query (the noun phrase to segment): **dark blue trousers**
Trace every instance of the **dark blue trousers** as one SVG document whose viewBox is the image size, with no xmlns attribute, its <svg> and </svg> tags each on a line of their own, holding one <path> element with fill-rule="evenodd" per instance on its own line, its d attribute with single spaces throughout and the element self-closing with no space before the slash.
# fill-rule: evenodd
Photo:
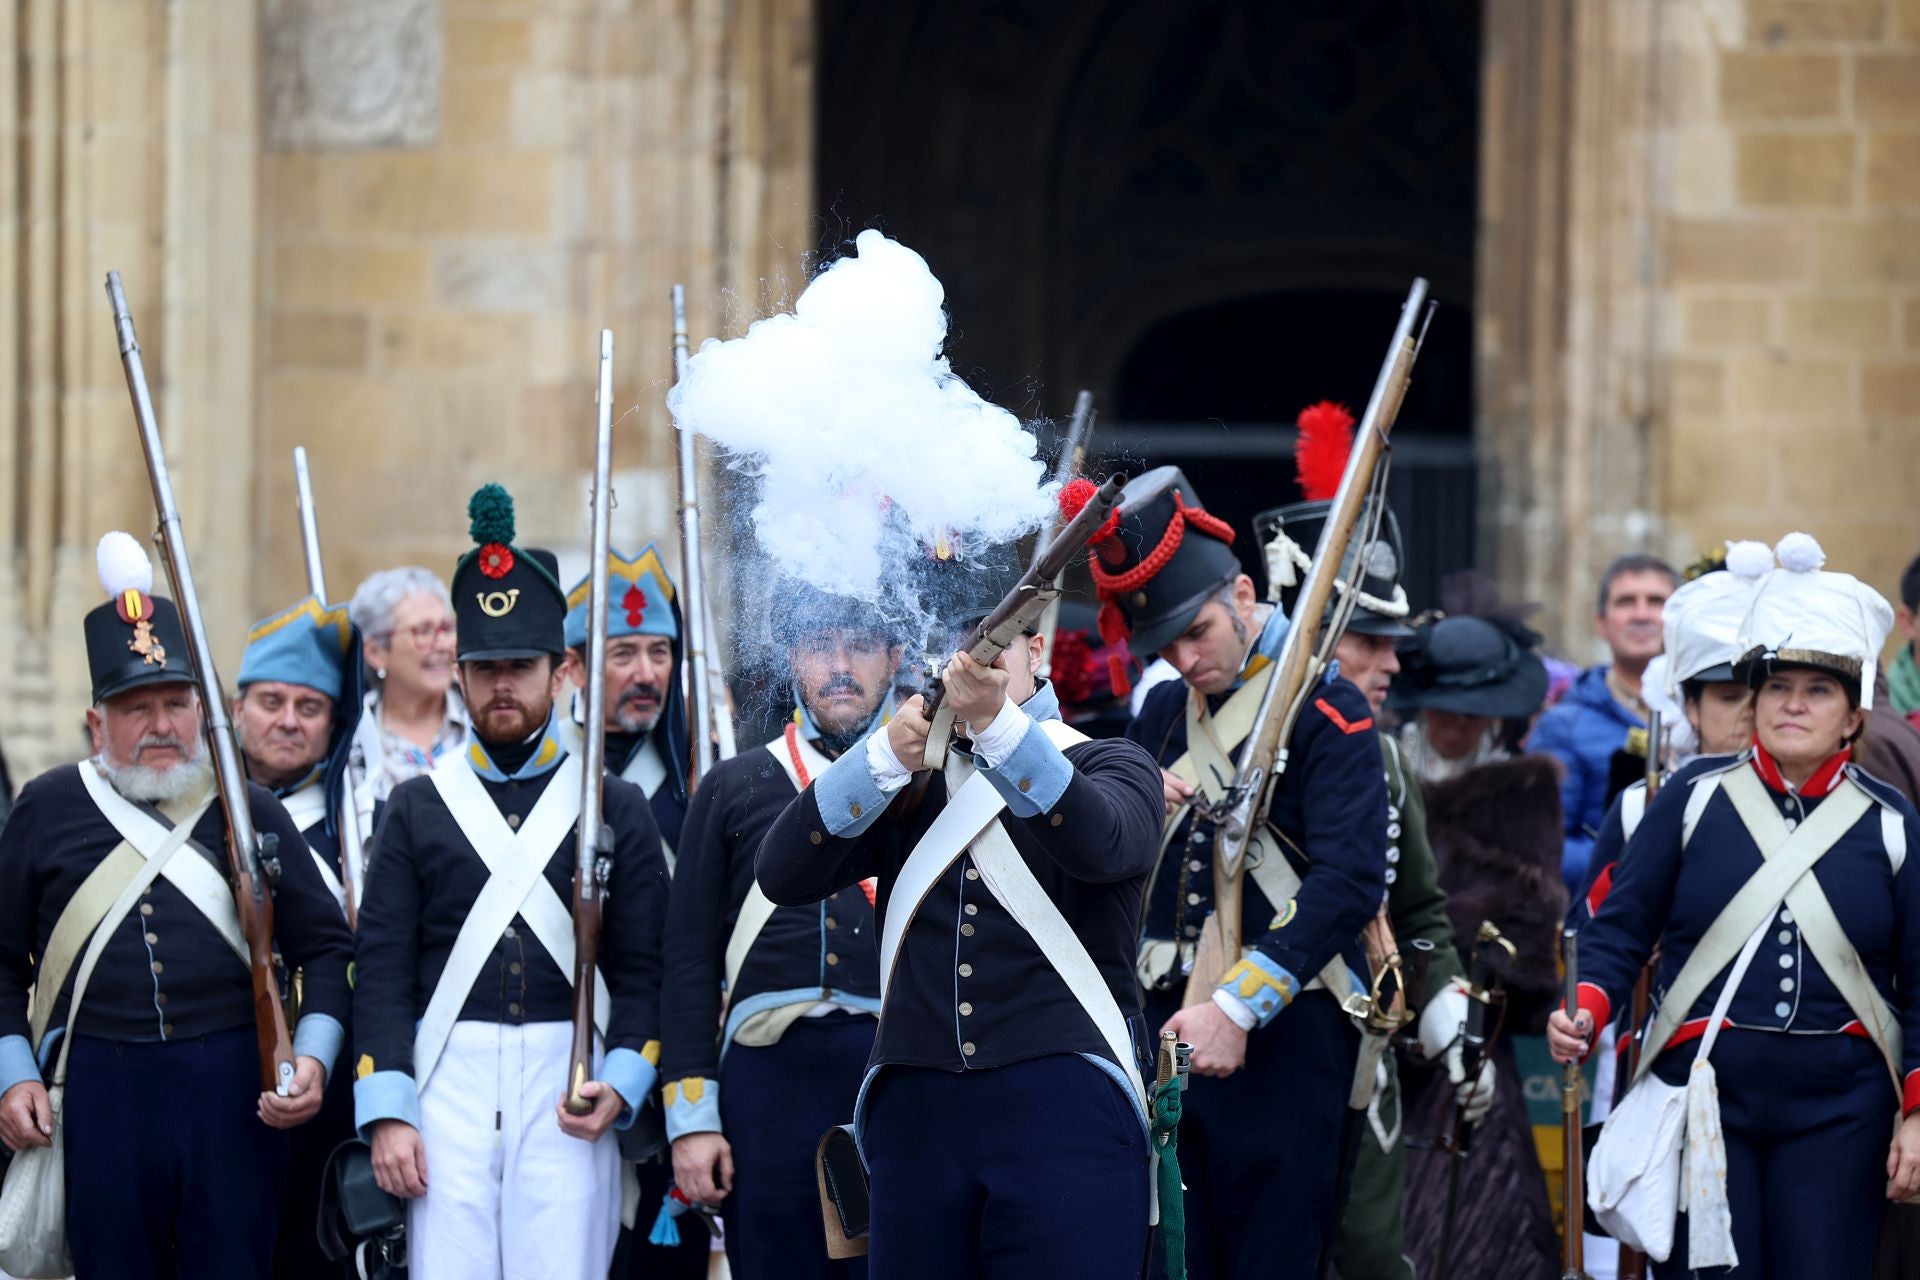
<svg viewBox="0 0 1920 1280">
<path fill-rule="evenodd" d="M 1110 1076 L 1077 1055 L 1055 1055 L 997 1068 L 960 1073 L 894 1066 L 882 1068 L 869 1095 L 863 1138 L 872 1181 L 871 1273 L 875 1280 L 1033 1280 L 1037 1277 L 1072 1277 L 1076 1280 L 1133 1280 L 1142 1271 L 1149 1234 L 1149 1148 L 1133 1104 Z"/>
<path fill-rule="evenodd" d="M 1870 1041 L 1850 1035 L 1801 1036 L 1731 1028 L 1720 1035 L 1713 1053 L 1727 1154 L 1729 1208 L 1739 1266 L 1697 1273 L 1748 1280 L 1866 1280 L 1870 1276 L 1885 1204 L 1886 1164 L 1898 1104 L 1884 1059 Z M 1687 1267 L 1687 1215 L 1680 1214 L 1670 1262 L 1653 1266 L 1658 1280 L 1695 1276 Z M 1683 1083 L 1698 1041 L 1663 1056 L 1655 1071 L 1671 1083 Z"/>
<path fill-rule="evenodd" d="M 720 1071 L 720 1109 L 735 1165 L 733 1191 L 722 1207 L 729 1267 L 734 1280 L 863 1280 L 867 1272 L 865 1259 L 828 1260 L 815 1168 L 815 1155 L 821 1135 L 833 1126 L 850 1122 L 878 1024 L 868 1015 L 837 1012 L 819 1018 L 798 1018 L 775 1045 L 756 1048 L 736 1044 L 728 1049 Z"/>
<path fill-rule="evenodd" d="M 268 1127 L 258 1119 L 259 1064 L 253 1030 L 247 1027 L 192 1040 L 128 1044 L 78 1036 L 71 1050 L 64 1106 L 69 1237 L 77 1280 L 266 1280 L 270 1272 L 288 1152 L 287 1134 Z"/>
<path fill-rule="evenodd" d="M 635 1164 L 639 1193 L 639 1206 L 634 1229 L 622 1228 L 611 1275 L 619 1280 L 706 1280 L 710 1270 L 710 1235 L 698 1214 L 683 1213 L 676 1221 L 681 1243 L 671 1248 L 652 1244 L 648 1239 L 666 1194 L 674 1183 L 670 1154 Z"/>
<path fill-rule="evenodd" d="M 321 1109 L 311 1120 L 288 1133 L 288 1164 L 279 1215 L 280 1228 L 273 1258 L 273 1280 L 336 1280 L 344 1274 L 341 1264 L 328 1261 L 318 1249 L 316 1235 L 318 1208 L 326 1162 L 337 1147 L 354 1136 L 353 1077 L 344 1047 L 327 1084 Z"/>
<path fill-rule="evenodd" d="M 1350 1092 L 1360 1035 L 1332 997 L 1323 992 L 1305 992 L 1266 1026 L 1250 1033 L 1244 1067 L 1227 1078 L 1193 1076 L 1184 1098 L 1178 1152 L 1185 1186 L 1186 1260 L 1193 1280 L 1282 1280 L 1315 1277 L 1321 1253 L 1336 1227 L 1343 1193 L 1339 1176 Z M 1179 993 L 1149 993 L 1148 1025 L 1158 1029 L 1179 1007 Z"/>
</svg>

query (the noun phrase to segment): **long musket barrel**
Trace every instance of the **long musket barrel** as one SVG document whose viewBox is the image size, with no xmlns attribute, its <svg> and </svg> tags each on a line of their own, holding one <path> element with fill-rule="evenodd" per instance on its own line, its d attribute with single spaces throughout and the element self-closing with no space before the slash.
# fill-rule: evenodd
<svg viewBox="0 0 1920 1280">
<path fill-rule="evenodd" d="M 158 521 L 157 532 L 181 617 L 203 707 L 219 797 L 227 823 L 228 849 L 239 916 L 248 949 L 262 1087 L 285 1097 L 294 1079 L 295 1062 L 272 953 L 273 907 L 269 877 L 277 868 L 274 850 L 263 848 L 248 805 L 247 782 L 225 698 L 213 661 L 195 588 L 136 334 L 118 271 L 112 271 L 106 281 L 120 353 L 150 479 Z"/>
<path fill-rule="evenodd" d="M 1637 1071 L 1643 1046 L 1641 1042 L 1652 1007 L 1651 986 L 1654 962 L 1648 961 L 1637 978 L 1631 1005 L 1633 1022 L 1621 1061 L 1620 1080 L 1631 1082 Z M 1645 776 L 1646 797 L 1649 804 L 1657 796 L 1663 781 L 1664 750 L 1664 728 L 1661 713 L 1653 709 L 1648 716 L 1648 749 Z M 1623 1244 L 1620 1249 L 1617 1273 L 1621 1280 L 1643 1280 L 1647 1269 L 1646 1255 Z"/>
<path fill-rule="evenodd" d="M 1562 1280 L 1584 1280 L 1584 1203 L 1583 1140 L 1580 1103 L 1582 1077 L 1580 1063 L 1576 1060 L 1563 1065 L 1562 1116 L 1564 1159 L 1563 1267 Z M 1572 928 L 1563 929 L 1564 991 L 1565 1006 L 1570 1017 L 1578 1007 L 1577 934 Z"/>
<path fill-rule="evenodd" d="M 1219 972 L 1206 972 L 1196 961 L 1184 1000 L 1189 1005 L 1207 999 L 1227 968 L 1240 960 L 1242 894 L 1246 855 L 1270 803 L 1273 783 L 1287 766 L 1287 741 L 1305 696 L 1323 664 L 1320 641 L 1323 623 L 1354 532 L 1374 487 L 1375 474 L 1410 380 L 1427 309 L 1428 281 L 1416 277 L 1408 293 L 1355 438 L 1345 471 L 1333 498 L 1275 670 L 1261 701 L 1231 784 L 1226 815 L 1217 826 L 1214 872 L 1215 901 L 1210 940 L 1218 951 Z"/>
<path fill-rule="evenodd" d="M 1654 799 L 1661 787 L 1664 759 L 1663 743 L 1664 729 L 1661 711 L 1651 710 L 1648 717 L 1648 747 L 1644 777 L 1648 802 Z"/>
<path fill-rule="evenodd" d="M 591 560 L 580 815 L 578 822 L 573 897 L 575 941 L 572 1034 L 565 1107 L 572 1114 L 587 1114 L 595 1104 L 580 1091 L 591 1076 L 594 1026 L 595 977 L 609 850 L 602 810 L 605 746 L 605 657 L 608 640 L 608 594 L 610 542 L 613 333 L 603 328 L 600 341 L 595 467 L 592 500 Z"/>
<path fill-rule="evenodd" d="M 1083 388 L 1077 396 L 1069 427 L 1057 457 L 1053 481 L 1062 486 L 1080 474 L 1084 464 L 1093 418 L 1093 393 Z M 1057 598 L 1048 604 L 1042 615 L 1039 631 L 1043 647 L 1036 675 L 1042 678 L 1050 677 L 1053 650 L 1059 622 L 1060 602 Z M 1063 522 L 1057 518 L 1042 528 L 1036 540 L 1035 555 L 1041 554 L 1056 535 Z"/>
<path fill-rule="evenodd" d="M 680 427 L 678 438 L 679 484 L 682 554 L 681 606 L 687 641 L 684 657 L 691 706 L 692 772 L 689 785 L 709 771 L 714 762 L 713 734 L 715 707 L 707 654 L 709 642 L 702 561 L 700 519 L 698 507 L 698 460 L 696 435 L 691 428 Z M 684 286 L 675 284 L 671 291 L 674 332 L 673 349 L 675 384 L 684 378 L 689 356 Z"/>
<path fill-rule="evenodd" d="M 324 606 L 328 601 L 317 522 L 317 509 L 313 498 L 308 458 L 304 446 L 295 446 L 292 452 L 296 491 L 296 501 L 310 593 Z M 351 786 L 343 784 L 341 810 L 339 816 L 339 861 L 345 912 L 350 928 L 357 930 L 357 908 L 360 895 L 359 877 L 362 849 L 356 804 Z M 348 661 L 360 661 L 356 654 L 348 656 Z"/>
<path fill-rule="evenodd" d="M 1111 514 L 1125 485 L 1123 475 L 1112 474 L 1077 514 L 1033 561 L 1022 578 L 979 625 L 967 643 L 967 653 L 976 662 L 989 666 L 1027 628 L 1035 625 L 1046 607 L 1059 596 L 1059 577 Z M 954 714 L 945 704 L 945 686 L 942 680 L 929 692 L 923 713 L 931 723 L 922 767 L 929 769 L 942 769 L 954 732 Z"/>
<path fill-rule="evenodd" d="M 300 523 L 305 564 L 310 591 L 323 605 L 328 602 L 315 507 L 313 501 L 307 453 L 304 446 L 295 446 L 293 452 L 298 514 Z"/>
</svg>

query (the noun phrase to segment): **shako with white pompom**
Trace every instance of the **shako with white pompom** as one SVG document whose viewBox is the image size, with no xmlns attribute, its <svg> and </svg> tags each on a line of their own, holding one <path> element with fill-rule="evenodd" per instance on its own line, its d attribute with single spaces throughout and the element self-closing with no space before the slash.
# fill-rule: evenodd
<svg viewBox="0 0 1920 1280">
<path fill-rule="evenodd" d="M 99 540 L 95 561 L 106 601 L 86 614 L 84 629 L 95 704 L 137 686 L 191 681 L 195 679 L 179 614 L 171 599 L 153 595 L 154 572 L 151 560 L 139 542 L 126 532 L 111 531 Z"/>
<path fill-rule="evenodd" d="M 1751 601 L 1735 636 L 1734 674 L 1751 685 L 1776 669 L 1799 667 L 1819 669 L 1837 675 L 1855 694 L 1857 705 L 1871 709 L 1879 655 L 1893 626 L 1893 608 L 1879 592 L 1850 574 L 1824 570 L 1826 555 L 1818 542 L 1806 532 L 1790 532 L 1773 549 L 1778 566 L 1757 577 Z"/>
</svg>

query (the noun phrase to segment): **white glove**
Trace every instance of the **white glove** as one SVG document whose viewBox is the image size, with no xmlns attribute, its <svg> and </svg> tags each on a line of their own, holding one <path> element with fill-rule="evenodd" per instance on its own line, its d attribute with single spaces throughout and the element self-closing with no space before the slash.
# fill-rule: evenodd
<svg viewBox="0 0 1920 1280">
<path fill-rule="evenodd" d="M 1463 1054 L 1463 1035 L 1470 999 L 1462 987 L 1456 982 L 1435 995 L 1427 1004 L 1420 1019 L 1419 1038 L 1424 1056 L 1430 1061 L 1442 1059 L 1467 1123 L 1476 1125 L 1487 1113 L 1493 1101 L 1495 1086 L 1494 1065 L 1490 1058 L 1481 1062 L 1475 1079 L 1468 1081 Z"/>
</svg>

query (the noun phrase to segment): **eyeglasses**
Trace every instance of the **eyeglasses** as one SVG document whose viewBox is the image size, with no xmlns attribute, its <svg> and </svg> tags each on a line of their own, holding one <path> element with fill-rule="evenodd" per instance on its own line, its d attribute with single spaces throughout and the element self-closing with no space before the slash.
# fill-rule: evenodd
<svg viewBox="0 0 1920 1280">
<path fill-rule="evenodd" d="M 444 620 L 437 623 L 423 623 L 387 633 L 387 637 L 390 641 L 394 636 L 403 634 L 409 636 L 416 647 L 423 649 L 431 647 L 438 642 L 452 641 L 456 633 L 456 623 L 452 620 Z"/>
</svg>

